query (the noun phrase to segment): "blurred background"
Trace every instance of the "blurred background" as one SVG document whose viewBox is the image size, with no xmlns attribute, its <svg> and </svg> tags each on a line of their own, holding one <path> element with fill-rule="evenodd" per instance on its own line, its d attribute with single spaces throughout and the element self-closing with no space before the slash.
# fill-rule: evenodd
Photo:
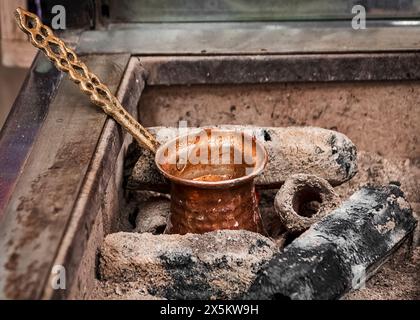
<svg viewBox="0 0 420 320">
<path fill-rule="evenodd" d="M 264 0 L 260 1 L 250 0 L 116 0 L 83 0 L 79 1 L 65 0 L 0 0 L 0 129 L 3 124 L 24 79 L 26 71 L 35 55 L 35 49 L 29 45 L 21 32 L 17 28 L 11 12 L 19 5 L 39 14 L 46 21 L 51 20 L 51 8 L 55 5 L 63 5 L 70 20 L 81 21 L 78 17 L 72 17 L 72 6 L 84 5 L 88 9 L 99 10 L 108 23 L 131 22 L 135 23 L 213 21 L 292 21 L 349 20 L 355 15 L 350 11 L 354 5 L 363 5 L 366 9 L 368 19 L 405 19 L 418 18 L 420 14 L 420 0 Z M 90 27 L 94 28 L 97 22 L 93 21 Z"/>
<path fill-rule="evenodd" d="M 4 123 L 11 107 L 15 99 L 24 80 L 27 71 L 35 55 L 35 51 L 27 41 L 21 32 L 17 28 L 12 13 L 17 6 L 28 7 L 27 1 L 23 0 L 1 0 L 0 3 L 0 130 Z"/>
<path fill-rule="evenodd" d="M 0 67 L 0 123 L 0 128 L 1 128 L 14 101 L 22 83 L 24 79 L 27 70 L 26 68 L 12 67 L 6 67 L 2 65 Z"/>
<path fill-rule="evenodd" d="M 374 19 L 388 19 L 418 17 L 419 11 L 419 0 L 264 0 L 260 1 L 250 0 L 139 0 L 102 0 L 101 5 L 103 15 L 109 14 L 111 21 L 116 22 L 129 20 L 133 22 L 157 22 L 168 21 L 172 22 L 201 21 L 269 21 L 312 20 L 329 20 L 348 19 L 353 17 L 352 10 L 353 6 L 360 5 L 365 7 L 368 17 Z"/>
</svg>

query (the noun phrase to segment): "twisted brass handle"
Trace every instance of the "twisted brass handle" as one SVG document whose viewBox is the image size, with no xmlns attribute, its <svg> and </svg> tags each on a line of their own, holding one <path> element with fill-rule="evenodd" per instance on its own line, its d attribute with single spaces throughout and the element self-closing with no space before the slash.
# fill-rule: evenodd
<svg viewBox="0 0 420 320">
<path fill-rule="evenodd" d="M 53 31 L 47 26 L 43 25 L 39 18 L 35 15 L 21 8 L 17 8 L 15 12 L 15 17 L 20 29 L 27 34 L 32 45 L 42 50 L 58 69 L 69 74 L 70 78 L 77 84 L 83 92 L 90 96 L 91 101 L 102 109 L 105 113 L 113 118 L 124 128 L 142 145 L 155 153 L 159 145 L 156 139 L 127 112 L 122 106 L 118 100 L 110 91 L 107 86 L 102 83 L 97 76 L 89 71 L 87 67 L 79 58 L 73 50 L 67 47 L 63 41 L 54 35 Z"/>
</svg>

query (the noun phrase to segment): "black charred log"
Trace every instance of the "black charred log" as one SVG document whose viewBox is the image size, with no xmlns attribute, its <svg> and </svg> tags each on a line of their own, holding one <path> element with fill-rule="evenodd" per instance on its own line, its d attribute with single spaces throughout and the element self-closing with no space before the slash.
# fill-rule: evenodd
<svg viewBox="0 0 420 320">
<path fill-rule="evenodd" d="M 289 245 L 283 251 L 276 254 L 268 264 L 260 270 L 246 297 L 250 299 L 337 299 L 350 290 L 359 286 L 375 272 L 387 259 L 410 235 L 416 227 L 417 222 L 408 203 L 404 198 L 403 192 L 396 185 L 391 185 L 381 188 L 365 187 L 355 193 L 337 209 L 314 225 Z"/>
</svg>

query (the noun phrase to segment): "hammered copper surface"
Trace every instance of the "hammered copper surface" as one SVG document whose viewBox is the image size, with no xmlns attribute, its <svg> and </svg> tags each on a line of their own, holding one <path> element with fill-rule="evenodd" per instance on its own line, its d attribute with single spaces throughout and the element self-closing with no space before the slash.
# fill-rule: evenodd
<svg viewBox="0 0 420 320">
<path fill-rule="evenodd" d="M 171 211 L 165 232 L 182 234 L 191 233 L 202 233 L 222 229 L 243 229 L 263 233 L 254 184 L 254 179 L 263 169 L 267 160 L 267 155 L 263 146 L 254 138 L 240 132 L 216 129 L 206 129 L 203 136 L 179 137 L 168 142 L 159 149 L 156 155 L 156 163 L 158 168 L 171 182 Z M 193 153 L 199 156 L 205 154 L 203 163 L 192 163 L 187 156 L 185 163 L 180 164 L 181 155 L 189 155 Z M 237 156 L 236 160 L 241 159 L 240 163 L 234 161 L 235 152 Z M 223 154 L 222 149 L 227 157 L 222 162 Z M 215 158 L 220 160 L 218 164 Z"/>
<path fill-rule="evenodd" d="M 254 185 L 252 180 L 244 184 L 228 188 L 216 189 L 206 189 L 198 187 L 181 185 L 176 183 L 172 183 L 171 190 L 171 213 L 168 222 L 166 232 L 179 234 L 194 233 L 202 233 L 222 229 L 230 229 L 232 230 L 243 229 L 256 232 L 263 232 Z"/>
</svg>

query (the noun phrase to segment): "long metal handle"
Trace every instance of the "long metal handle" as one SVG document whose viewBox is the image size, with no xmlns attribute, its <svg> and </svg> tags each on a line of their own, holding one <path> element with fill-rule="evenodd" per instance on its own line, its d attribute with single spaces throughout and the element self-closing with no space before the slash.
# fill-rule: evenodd
<svg viewBox="0 0 420 320">
<path fill-rule="evenodd" d="M 155 153 L 159 145 L 154 136 L 150 133 L 131 116 L 122 106 L 116 97 L 110 91 L 106 85 L 101 82 L 97 76 L 89 71 L 87 67 L 79 58 L 73 50 L 68 47 L 62 40 L 55 36 L 53 32 L 49 27 L 44 25 L 36 15 L 18 7 L 15 12 L 15 16 L 20 29 L 27 34 L 32 45 L 42 50 L 58 69 L 69 74 L 70 78 L 77 84 L 84 93 L 88 95 L 93 103 L 102 108 L 103 111 L 114 119 L 124 128 L 142 145 L 154 153 Z"/>
</svg>

